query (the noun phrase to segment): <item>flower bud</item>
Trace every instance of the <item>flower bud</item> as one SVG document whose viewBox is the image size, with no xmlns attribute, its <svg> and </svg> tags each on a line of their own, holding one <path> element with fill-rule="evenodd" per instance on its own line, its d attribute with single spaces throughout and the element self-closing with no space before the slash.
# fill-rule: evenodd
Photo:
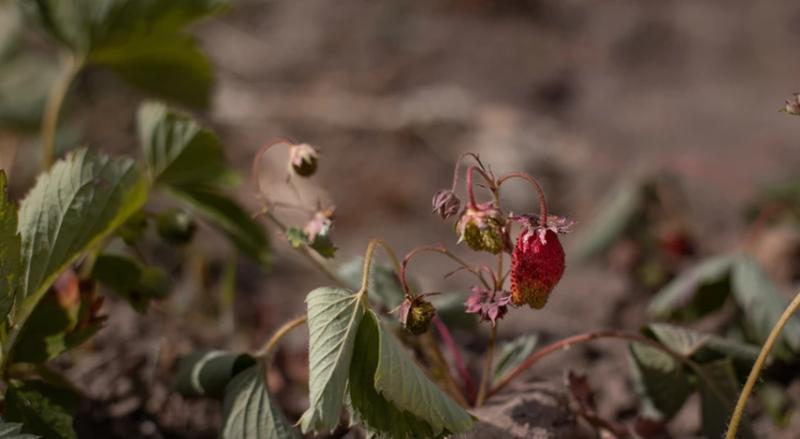
<svg viewBox="0 0 800 439">
<path fill-rule="evenodd" d="M 432 304 L 423 298 L 419 296 L 414 298 L 406 298 L 400 307 L 400 321 L 404 328 L 413 335 L 419 335 L 426 332 L 429 328 L 432 321 L 436 314 L 436 311 Z"/>
<path fill-rule="evenodd" d="M 289 162 L 291 171 L 303 177 L 311 177 L 316 171 L 318 163 L 318 152 L 313 146 L 304 143 L 291 145 Z"/>
<path fill-rule="evenodd" d="M 453 191 L 448 189 L 444 189 L 439 191 L 434 195 L 432 203 L 433 207 L 433 212 L 437 213 L 444 221 L 451 216 L 456 215 L 460 209 L 461 205 L 461 201 Z"/>
<path fill-rule="evenodd" d="M 793 93 L 792 98 L 785 100 L 785 107 L 781 111 L 791 115 L 800 115 L 800 93 Z"/>
<path fill-rule="evenodd" d="M 457 226 L 457 230 L 460 235 L 459 242 L 464 240 L 472 250 L 479 251 L 486 251 L 493 254 L 497 254 L 509 247 L 508 242 L 508 231 L 506 227 L 506 219 L 502 212 L 498 209 L 494 207 L 492 203 L 485 203 L 473 207 L 471 206 L 466 209 L 459 220 Z"/>
</svg>

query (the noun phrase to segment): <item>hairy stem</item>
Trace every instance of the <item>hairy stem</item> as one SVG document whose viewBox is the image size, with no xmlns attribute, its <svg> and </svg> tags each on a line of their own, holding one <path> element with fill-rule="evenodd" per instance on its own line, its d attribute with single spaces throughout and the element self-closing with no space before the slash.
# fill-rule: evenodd
<svg viewBox="0 0 800 439">
<path fill-rule="evenodd" d="M 402 268 L 394 251 L 388 243 L 380 239 L 371 239 L 366 250 L 364 260 L 360 292 L 366 294 L 369 286 L 369 275 L 371 268 L 374 253 L 378 245 L 382 246 L 390 258 L 399 277 L 402 271 Z"/>
<path fill-rule="evenodd" d="M 81 69 L 83 64 L 82 60 L 71 55 L 65 55 L 62 62 L 61 70 L 48 94 L 42 118 L 41 129 L 41 134 L 40 132 L 42 147 L 41 168 L 43 172 L 49 169 L 54 161 L 55 153 L 55 140 L 60 112 L 72 81 Z"/>
<path fill-rule="evenodd" d="M 478 394 L 475 405 L 479 407 L 482 405 L 488 396 L 488 392 L 491 379 L 494 351 L 497 333 L 497 325 L 491 327 L 491 332 L 488 344 L 488 348 L 485 356 L 484 365 L 481 381 Z"/>
<path fill-rule="evenodd" d="M 472 157 L 478 164 L 482 166 L 479 156 L 475 153 L 470 152 L 466 152 L 461 154 L 458 158 L 454 167 L 452 184 L 451 189 L 452 192 L 455 192 L 458 182 L 459 176 L 459 172 L 462 161 L 467 157 Z"/>
<path fill-rule="evenodd" d="M 576 335 L 557 341 L 538 350 L 530 355 L 521 363 L 499 381 L 488 393 L 489 397 L 497 393 L 535 363 L 551 354 L 565 350 L 574 345 L 587 342 L 598 339 L 607 338 L 630 341 L 642 344 L 659 350 L 666 353 L 675 359 L 688 366 L 700 377 L 709 383 L 710 379 L 698 365 L 686 357 L 663 345 L 655 341 L 638 334 L 622 331 L 610 330 L 585 333 Z"/>
<path fill-rule="evenodd" d="M 762 348 L 758 357 L 752 368 L 747 380 L 735 407 L 726 435 L 726 439 L 735 439 L 746 404 L 768 356 L 785 326 L 794 313 L 800 308 L 800 291 L 798 293 L 775 324 Z"/>
<path fill-rule="evenodd" d="M 307 320 L 307 316 L 303 315 L 287 322 L 277 330 L 263 346 L 253 355 L 257 357 L 266 357 L 270 356 L 278 344 L 289 332 L 305 323 Z"/>
<path fill-rule="evenodd" d="M 477 204 L 474 194 L 473 173 L 477 172 L 484 178 L 490 190 L 494 193 L 497 186 L 493 178 L 489 175 L 480 166 L 472 165 L 467 168 L 466 175 L 466 190 L 468 195 L 469 205 L 470 208 L 475 208 Z"/>
<path fill-rule="evenodd" d="M 496 185 L 500 186 L 505 182 L 513 178 L 520 178 L 529 182 L 537 192 L 539 201 L 540 214 L 539 223 L 541 227 L 546 227 L 547 223 L 548 208 L 545 193 L 540 183 L 532 176 L 528 174 L 519 172 L 514 172 L 503 175 L 499 178 Z"/>
</svg>

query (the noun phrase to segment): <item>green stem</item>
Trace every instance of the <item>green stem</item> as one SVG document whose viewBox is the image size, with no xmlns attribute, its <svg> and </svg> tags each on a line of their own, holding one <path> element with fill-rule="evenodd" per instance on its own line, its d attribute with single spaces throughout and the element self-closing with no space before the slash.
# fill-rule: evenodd
<svg viewBox="0 0 800 439">
<path fill-rule="evenodd" d="M 483 374 L 482 376 L 478 394 L 475 405 L 479 407 L 483 404 L 488 395 L 489 386 L 493 363 L 494 349 L 496 343 L 497 329 L 496 325 L 492 327 L 485 359 Z"/>
<path fill-rule="evenodd" d="M 369 243 L 365 254 L 362 274 L 361 287 L 359 292 L 366 295 L 369 285 L 369 275 L 374 253 L 378 245 L 382 246 L 390 258 L 397 274 L 400 277 L 402 268 L 396 255 L 396 254 L 390 245 L 386 242 L 380 239 L 372 239 Z"/>
<path fill-rule="evenodd" d="M 304 324 L 307 320 L 307 316 L 303 315 L 292 320 L 286 323 L 277 330 L 264 345 L 264 346 L 255 353 L 254 356 L 259 357 L 269 357 L 272 353 L 278 344 L 283 338 L 286 335 L 294 329 Z"/>
<path fill-rule="evenodd" d="M 778 339 L 783 329 L 793 315 L 800 307 L 800 291 L 786 309 L 771 331 L 758 356 L 756 361 L 753 366 L 734 410 L 725 439 L 735 439 L 746 404 L 767 358 Z"/>
<path fill-rule="evenodd" d="M 72 55 L 65 55 L 61 69 L 60 74 L 53 85 L 48 94 L 41 123 L 41 136 L 42 150 L 41 165 L 42 171 L 48 170 L 54 161 L 55 153 L 55 139 L 59 116 L 62 107 L 72 81 L 81 69 L 83 65 L 83 60 Z"/>
</svg>

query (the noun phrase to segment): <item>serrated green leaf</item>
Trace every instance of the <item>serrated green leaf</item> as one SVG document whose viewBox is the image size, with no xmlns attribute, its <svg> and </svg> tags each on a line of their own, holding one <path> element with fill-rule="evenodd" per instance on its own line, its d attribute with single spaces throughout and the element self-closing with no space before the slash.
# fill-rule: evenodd
<svg viewBox="0 0 800 439">
<path fill-rule="evenodd" d="M 226 439 L 272 438 L 279 439 L 293 439 L 302 437 L 295 428 L 288 423 L 280 409 L 272 400 L 265 382 L 263 370 L 258 366 L 253 366 L 234 377 L 225 390 L 225 396 L 223 404 L 223 423 L 221 438 Z"/>
<path fill-rule="evenodd" d="M 177 186 L 188 185 L 216 186 L 230 183 L 234 180 L 223 153 L 223 146 L 218 137 L 210 130 L 202 127 L 188 115 L 170 110 L 164 104 L 151 102 L 140 105 L 137 116 L 137 126 L 139 141 L 145 157 L 151 177 L 158 184 Z"/>
<path fill-rule="evenodd" d="M 23 273 L 16 300 L 22 304 L 16 310 L 32 308 L 44 294 L 59 274 L 89 248 L 110 234 L 131 215 L 140 209 L 146 200 L 148 187 L 146 181 L 141 178 L 134 162 L 128 159 L 114 159 L 93 154 L 84 149 L 71 153 L 64 159 L 56 163 L 49 172 L 40 176 L 35 185 L 21 204 L 19 215 L 19 228 L 21 239 Z"/>
<path fill-rule="evenodd" d="M 19 283 L 20 269 L 20 237 L 17 231 L 17 211 L 15 205 L 9 201 L 7 193 L 7 178 L 5 172 L 0 169 L 0 318 L 5 319 L 12 306 L 15 292 Z"/>
<path fill-rule="evenodd" d="M 171 281 L 164 271 L 157 267 L 146 266 L 131 258 L 122 255 L 104 254 L 97 257 L 92 270 L 91 277 L 111 289 L 127 301 L 140 313 L 146 312 L 151 300 L 165 297 L 171 287 Z"/>
<path fill-rule="evenodd" d="M 702 431 L 707 438 L 722 438 L 727 430 L 730 418 L 739 395 L 740 386 L 731 359 L 722 359 L 702 365 L 703 374 L 698 376 L 698 383 L 701 399 L 702 421 Z M 749 438 L 753 437 L 745 418 L 741 425 L 738 438 Z"/>
<path fill-rule="evenodd" d="M 397 307 L 403 301 L 404 295 L 398 276 L 393 269 L 381 263 L 376 262 L 371 265 L 369 280 L 370 287 L 369 296 L 371 300 L 391 310 Z M 337 270 L 339 275 L 345 282 L 347 286 L 355 290 L 359 288 L 361 280 L 363 267 L 363 257 L 356 257 L 342 265 Z"/>
<path fill-rule="evenodd" d="M 534 334 L 526 334 L 518 337 L 501 345 L 498 353 L 496 366 L 494 373 L 493 382 L 496 382 L 504 377 L 506 373 L 511 371 L 532 353 L 538 342 L 538 335 Z"/>
<path fill-rule="evenodd" d="M 750 330 L 758 341 L 763 343 L 788 305 L 788 301 L 783 298 L 775 285 L 763 271 L 756 262 L 745 256 L 737 258 L 732 277 L 732 286 L 734 299 L 742 310 Z M 793 315 L 787 323 L 780 336 L 781 344 L 784 348 L 797 353 L 800 349 L 800 319 Z"/>
<path fill-rule="evenodd" d="M 27 381 L 12 381 L 6 393 L 5 408 L 5 416 L 8 421 L 21 422 L 24 430 L 51 439 L 75 439 L 77 436 L 72 426 L 72 417 L 77 409 L 78 397 L 70 390 L 38 380 L 31 380 Z"/>
<path fill-rule="evenodd" d="M 343 403 L 356 335 L 364 313 L 364 307 L 361 301 L 361 296 L 344 289 L 325 287 L 310 292 L 306 300 L 309 332 L 310 406 L 300 419 L 301 430 L 305 433 L 311 431 L 320 432 L 332 430 L 338 425 Z"/>
<path fill-rule="evenodd" d="M 191 397 L 222 397 L 225 392 L 226 387 L 236 375 L 256 364 L 255 360 L 251 355 L 233 353 L 222 351 L 208 351 L 206 352 L 195 352 L 181 359 L 179 363 L 175 384 L 175 389 L 184 396 Z"/>
<path fill-rule="evenodd" d="M 443 433 L 455 434 L 464 433 L 472 429 L 474 422 L 473 417 L 440 390 L 415 363 L 397 339 L 383 327 L 379 325 L 380 345 L 378 366 L 375 375 L 375 389 L 397 408 L 409 412 L 428 423 L 436 436 Z M 378 319 L 370 310 L 372 318 Z"/>
<path fill-rule="evenodd" d="M 727 356 L 748 363 L 754 362 L 759 352 L 759 347 L 710 334 L 704 334 L 681 327 L 663 323 L 655 323 L 646 326 L 644 330 L 645 334 L 650 336 L 676 352 L 702 363 Z"/>
<path fill-rule="evenodd" d="M 609 197 L 605 203 L 601 204 L 604 208 L 586 229 L 580 232 L 576 238 L 577 246 L 571 253 L 579 260 L 586 260 L 606 251 L 625 231 L 635 220 L 642 210 L 645 198 L 641 182 L 626 182 L 618 187 Z"/>
<path fill-rule="evenodd" d="M 36 439 L 40 437 L 35 435 L 30 434 L 22 433 L 23 425 L 19 423 L 15 423 L 7 422 L 0 420 L 0 439 Z"/>
<path fill-rule="evenodd" d="M 89 62 L 107 67 L 135 86 L 155 95 L 191 106 L 205 107 L 208 103 L 213 80 L 209 60 L 197 47 L 196 40 L 186 33 L 186 26 L 197 19 L 215 14 L 226 7 L 227 3 L 221 0 L 172 0 L 168 2 L 157 0 L 37 0 L 26 5 L 33 15 L 51 35 L 71 49 L 77 56 Z"/>
<path fill-rule="evenodd" d="M 349 375 L 349 392 L 351 407 L 355 412 L 355 420 L 377 436 L 398 439 L 417 437 L 434 437 L 433 431 L 427 423 L 407 411 L 400 410 L 376 391 L 374 381 L 379 359 L 380 335 L 379 325 L 373 313 L 369 311 L 363 319 L 357 333 L 353 355 L 358 360 L 351 363 Z"/>
<path fill-rule="evenodd" d="M 658 349 L 640 344 L 632 343 L 630 347 L 630 351 L 637 390 L 645 401 L 656 410 L 666 419 L 673 417 L 683 405 L 691 392 L 692 388 L 681 364 L 669 355 Z"/>
<path fill-rule="evenodd" d="M 269 243 L 263 229 L 239 204 L 229 197 L 212 189 L 200 187 L 191 187 L 184 186 L 173 188 L 170 193 L 187 202 L 193 207 L 216 228 L 226 236 L 241 252 L 258 262 L 263 266 L 269 266 L 270 260 Z"/>
<path fill-rule="evenodd" d="M 659 318 L 674 318 L 686 321 L 697 319 L 719 309 L 730 294 L 730 277 L 737 257 L 729 255 L 723 255 L 706 259 L 687 271 L 680 274 L 662 289 L 652 300 L 648 308 L 648 312 L 651 316 Z"/>
</svg>

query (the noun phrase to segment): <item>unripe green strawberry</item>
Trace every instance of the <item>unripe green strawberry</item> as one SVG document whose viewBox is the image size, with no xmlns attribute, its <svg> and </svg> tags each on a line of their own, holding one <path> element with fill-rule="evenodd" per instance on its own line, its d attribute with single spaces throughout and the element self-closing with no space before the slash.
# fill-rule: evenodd
<svg viewBox="0 0 800 439">
<path fill-rule="evenodd" d="M 192 238 L 196 228 L 196 224 L 193 218 L 186 212 L 178 208 L 168 210 L 159 214 L 157 218 L 157 230 L 160 236 L 166 241 L 172 244 L 181 245 L 189 242 Z"/>
<path fill-rule="evenodd" d="M 475 251 L 486 251 L 496 255 L 507 248 L 507 235 L 506 220 L 502 212 L 490 203 L 480 204 L 480 205 L 467 207 L 456 226 L 461 240 L 465 241 L 470 248 Z"/>
<path fill-rule="evenodd" d="M 436 314 L 436 311 L 432 304 L 426 300 L 421 295 L 413 298 L 407 297 L 400 306 L 400 322 L 407 331 L 414 335 L 422 334 L 428 330 L 432 321 Z"/>
<path fill-rule="evenodd" d="M 525 230 L 518 238 L 512 256 L 512 263 L 511 280 L 512 292 L 511 301 L 516 307 L 526 304 L 535 309 L 540 309 L 544 307 L 552 291 L 563 275 L 565 267 L 565 255 L 556 233 L 549 229 Z"/>
</svg>

